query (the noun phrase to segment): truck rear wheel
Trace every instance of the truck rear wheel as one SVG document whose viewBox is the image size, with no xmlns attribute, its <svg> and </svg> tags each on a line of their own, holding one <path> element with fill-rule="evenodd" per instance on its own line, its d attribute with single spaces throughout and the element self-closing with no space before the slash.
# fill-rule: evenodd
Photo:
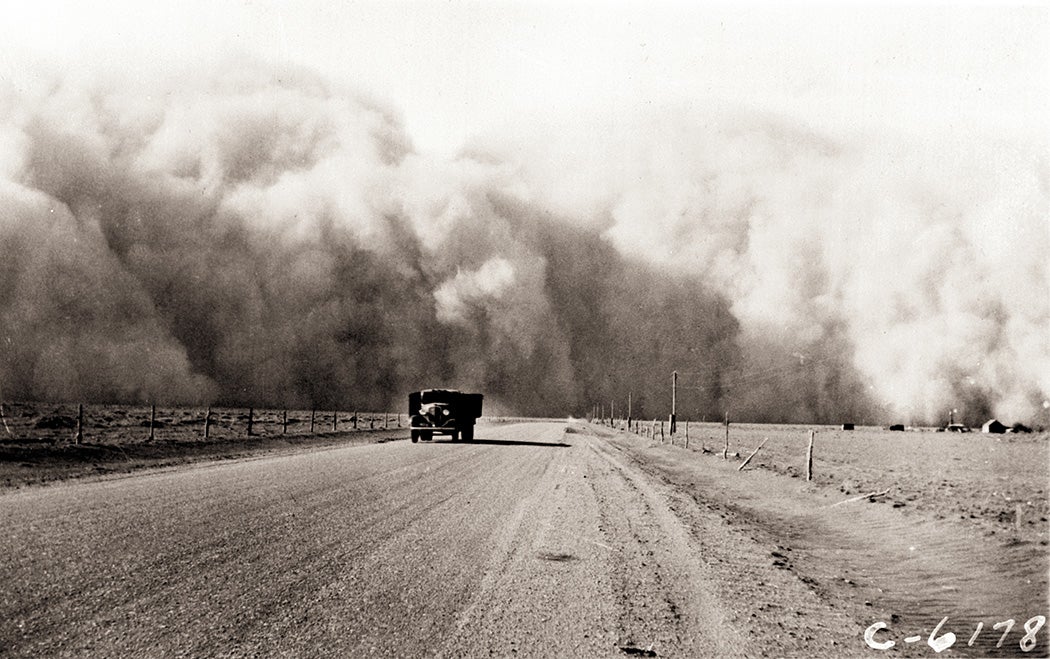
<svg viewBox="0 0 1050 659">
<path fill-rule="evenodd" d="M 473 441 L 474 437 L 474 425 L 466 426 L 462 429 L 462 436 L 465 441 Z"/>
</svg>

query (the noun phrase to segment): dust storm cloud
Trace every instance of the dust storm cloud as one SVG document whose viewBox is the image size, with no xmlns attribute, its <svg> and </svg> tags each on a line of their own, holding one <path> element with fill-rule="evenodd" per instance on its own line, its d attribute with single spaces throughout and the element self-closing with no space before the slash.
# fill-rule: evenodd
<svg viewBox="0 0 1050 659">
<path fill-rule="evenodd" d="M 1040 146 L 952 135 L 890 135 L 853 130 L 824 135 L 790 119 L 711 105 L 702 109 L 678 107 L 656 116 L 625 116 L 573 127 L 577 139 L 537 147 L 534 140 L 507 140 L 500 153 L 525 153 L 525 174 L 544 195 L 539 202 L 597 224 L 617 251 L 643 261 L 663 273 L 687 273 L 727 301 L 740 332 L 732 341 L 741 355 L 709 379 L 723 395 L 725 406 L 760 420 L 896 419 L 918 423 L 945 422 L 950 408 L 971 425 L 995 415 L 1047 423 L 1046 401 L 1050 394 L 1050 171 Z"/>
<path fill-rule="evenodd" d="M 949 405 L 969 413 L 1034 419 L 1049 393 L 1046 162 L 1003 147 L 1000 161 L 867 146 L 855 139 L 823 136 L 769 117 L 673 110 L 643 124 L 635 118 L 581 150 L 569 141 L 492 139 L 447 162 L 416 153 L 394 109 L 310 73 L 240 60 L 215 69 L 135 83 L 52 75 L 30 89 L 6 89 L 0 105 L 0 310 L 0 387 L 5 398 L 244 403 L 297 406 L 384 407 L 417 386 L 443 385 L 482 390 L 505 410 L 526 414 L 580 413 L 631 394 L 637 415 L 666 415 L 671 369 L 682 372 L 682 413 L 713 418 L 730 408 L 734 417 L 773 421 L 936 420 Z"/>
</svg>

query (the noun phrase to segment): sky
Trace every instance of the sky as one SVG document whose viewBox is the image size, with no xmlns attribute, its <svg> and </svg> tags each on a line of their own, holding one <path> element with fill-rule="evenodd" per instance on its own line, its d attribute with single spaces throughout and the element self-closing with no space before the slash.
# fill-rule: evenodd
<svg viewBox="0 0 1050 659">
<path fill-rule="evenodd" d="M 1050 426 L 1050 9 L 1046 4 L 996 5 L 625 2 L 346 2 L 294 1 L 0 2 L 0 345 L 0 394 L 50 400 L 147 401 L 396 406 L 411 387 L 436 385 L 483 390 L 508 413 L 581 413 L 598 401 L 631 400 L 653 417 L 665 413 L 667 375 L 677 368 L 694 417 L 721 418 L 729 409 L 757 421 L 940 423 L 952 408 L 970 424 L 992 416 Z"/>
<path fill-rule="evenodd" d="M 1050 18 L 1045 7 L 846 4 L 837 8 L 796 4 L 739 3 L 734 6 L 679 2 L 444 2 L 196 1 L 172 3 L 129 1 L 87 3 L 48 0 L 5 4 L 5 48 L 9 72 L 28 53 L 69 66 L 89 65 L 148 71 L 228 53 L 249 53 L 275 63 L 300 62 L 388 101 L 402 114 L 409 133 L 419 149 L 452 154 L 475 135 L 514 129 L 537 117 L 598 116 L 668 104 L 728 101 L 766 111 L 803 117 L 812 124 L 863 129 L 887 126 L 903 131 L 976 131 L 1045 140 L 1050 89 Z"/>
</svg>

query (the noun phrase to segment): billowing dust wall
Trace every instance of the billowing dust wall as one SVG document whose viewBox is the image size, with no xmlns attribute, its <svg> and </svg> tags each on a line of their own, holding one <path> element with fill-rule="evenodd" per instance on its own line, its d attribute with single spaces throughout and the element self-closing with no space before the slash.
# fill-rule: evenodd
<svg viewBox="0 0 1050 659">
<path fill-rule="evenodd" d="M 820 135 L 776 118 L 721 111 L 676 108 L 591 129 L 569 126 L 572 139 L 558 140 L 558 127 L 537 127 L 536 134 L 484 139 L 451 162 L 418 154 L 392 108 L 306 72 L 238 60 L 208 70 L 136 81 L 43 74 L 34 86 L 2 89 L 0 112 L 0 393 L 5 398 L 244 403 L 297 406 L 400 406 L 402 393 L 419 386 L 453 386 L 486 392 L 490 413 L 579 414 L 598 404 L 625 406 L 629 393 L 638 417 L 667 414 L 671 370 L 681 372 L 680 414 L 773 421 L 937 421 L 949 407 L 964 407 L 972 422 L 985 414 L 1036 420 L 1050 391 L 1046 160 L 1008 145 L 994 145 L 992 162 L 977 153 L 900 148 L 851 136 Z"/>
</svg>

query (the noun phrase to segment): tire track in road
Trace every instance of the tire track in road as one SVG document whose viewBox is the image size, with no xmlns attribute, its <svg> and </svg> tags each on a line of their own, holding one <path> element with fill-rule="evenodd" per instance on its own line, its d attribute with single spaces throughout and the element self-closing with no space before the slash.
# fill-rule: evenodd
<svg viewBox="0 0 1050 659">
<path fill-rule="evenodd" d="M 447 656 L 608 656 L 614 652 L 615 610 L 611 596 L 611 583 L 607 569 L 610 547 L 602 542 L 597 523 L 597 503 L 590 481 L 595 477 L 586 461 L 586 449 L 575 436 L 564 436 L 573 446 L 549 454 L 542 473 L 535 478 L 497 535 L 488 556 L 480 586 L 457 620 L 455 633 L 443 645 L 440 654 Z M 550 443 L 563 440 L 564 424 L 548 426 L 543 437 Z"/>
<path fill-rule="evenodd" d="M 603 438 L 568 430 L 564 422 L 488 426 L 478 442 L 391 443 L 185 468 L 103 482 L 62 484 L 0 495 L 0 554 L 10 559 L 0 565 L 0 654 L 15 656 L 257 657 L 304 656 L 563 656 L 618 657 L 647 650 L 658 656 L 702 656 L 761 653 L 762 648 L 723 615 L 718 567 L 705 554 L 704 530 L 722 538 L 726 531 L 702 515 L 686 525 L 672 506 L 677 500 Z"/>
<path fill-rule="evenodd" d="M 595 442 L 588 447 L 600 462 L 605 478 L 595 479 L 601 490 L 600 499 L 608 504 L 602 511 L 602 528 L 610 543 L 616 547 L 615 562 L 620 638 L 617 645 L 622 648 L 634 648 L 671 656 L 715 656 L 755 654 L 750 642 L 729 626 L 723 618 L 719 601 L 712 590 L 712 582 L 698 557 L 701 553 L 697 543 L 663 498 L 641 474 L 629 468 L 612 454 L 607 445 Z"/>
<path fill-rule="evenodd" d="M 410 451 L 450 451 L 469 456 L 454 468 L 455 475 L 441 491 L 442 503 L 401 532 L 387 536 L 359 564 L 325 587 L 319 604 L 310 610 L 311 617 L 342 631 L 334 645 L 345 656 L 418 656 L 438 653 L 443 640 L 452 635 L 458 615 L 483 580 L 478 566 L 484 564 L 495 541 L 507 524 L 508 512 L 543 472 L 553 448 L 527 445 L 544 435 L 535 428 L 500 428 L 500 437 L 508 440 L 508 445 L 420 444 Z M 350 616 L 332 615 L 339 602 L 366 602 Z M 526 439 L 517 440 L 520 431 Z M 521 440 L 522 446 L 510 444 Z"/>
<path fill-rule="evenodd" d="M 40 522 L 29 527 L 43 532 L 34 539 L 18 533 L 16 524 L 9 539 L 24 550 L 12 553 L 20 564 L 8 566 L 36 571 L 49 582 L 42 588 L 37 580 L 28 588 L 19 588 L 19 578 L 8 579 L 16 604 L 9 619 L 36 626 L 41 635 L 61 639 L 74 633 L 70 626 L 80 625 L 105 630 L 119 628 L 145 638 L 160 630 L 165 637 L 195 628 L 206 643 L 213 632 L 225 636 L 225 643 L 234 644 L 276 608 L 320 590 L 322 577 L 335 565 L 351 562 L 385 537 L 395 534 L 435 505 L 436 491 L 446 492 L 457 480 L 455 470 L 445 468 L 457 459 L 453 456 L 426 457 L 416 467 L 433 474 L 412 490 L 416 496 L 408 502 L 378 497 L 371 506 L 359 506 L 363 492 L 379 492 L 374 481 L 385 480 L 399 491 L 408 483 L 418 481 L 413 471 L 400 464 L 391 469 L 370 463 L 358 481 L 347 484 L 339 477 L 347 462 L 324 463 L 326 456 L 318 453 L 309 465 L 322 476 L 313 482 L 299 480 L 295 494 L 285 481 L 240 480 L 245 473 L 254 474 L 266 464 L 255 461 L 152 479 L 124 479 L 112 484 L 92 484 L 86 489 L 102 499 L 98 511 L 62 495 L 81 488 L 34 491 L 51 504 Z M 237 611 L 250 602 L 249 613 L 238 617 L 236 634 L 227 633 L 196 615 L 202 609 Z M 165 484 L 186 485 L 173 501 L 164 499 Z M 347 517 L 338 502 L 349 497 L 357 508 Z M 107 526 L 107 533 L 92 535 L 91 525 Z M 190 637 L 178 642 L 204 651 Z M 64 542 L 70 534 L 78 535 L 79 543 Z M 355 533 L 339 533 L 350 522 Z M 259 584 L 259 572 L 271 577 Z"/>
<path fill-rule="evenodd" d="M 458 620 L 455 638 L 444 646 L 444 655 L 617 656 L 640 653 L 656 656 L 715 656 L 753 654 L 757 647 L 724 620 L 705 565 L 700 561 L 698 544 L 670 508 L 666 499 L 636 470 L 622 463 L 601 439 L 585 433 L 566 434 L 574 448 L 556 454 L 528 497 L 521 500 L 490 554 L 481 586 Z"/>
<path fill-rule="evenodd" d="M 0 653 L 13 656 L 64 655 L 123 656 L 346 656 L 351 655 L 416 656 L 433 651 L 454 627 L 456 617 L 482 579 L 475 566 L 483 563 L 515 504 L 535 488 L 553 454 L 567 449 L 534 443 L 549 434 L 545 426 L 499 426 L 495 443 L 390 444 L 322 451 L 204 467 L 198 466 L 102 482 L 65 484 L 0 495 L 1 552 L 10 559 L 0 566 Z"/>
<path fill-rule="evenodd" d="M 120 649 L 138 646 L 206 654 L 235 649 L 263 623 L 279 629 L 281 620 L 322 591 L 340 564 L 350 564 L 448 499 L 460 479 L 458 469 L 479 466 L 480 455 L 417 452 L 402 455 L 376 447 L 312 453 L 287 459 L 260 460 L 123 479 L 107 483 L 71 484 L 16 493 L 0 499 L 0 520 L 7 532 L 2 547 L 9 559 L 0 569 L 0 597 L 5 615 L 0 623 L 0 646 L 6 652 L 22 649 L 26 655 L 71 653 L 128 654 Z M 259 478 L 274 464 L 282 467 L 278 475 Z M 219 611 L 210 619 L 201 612 Z"/>
</svg>

